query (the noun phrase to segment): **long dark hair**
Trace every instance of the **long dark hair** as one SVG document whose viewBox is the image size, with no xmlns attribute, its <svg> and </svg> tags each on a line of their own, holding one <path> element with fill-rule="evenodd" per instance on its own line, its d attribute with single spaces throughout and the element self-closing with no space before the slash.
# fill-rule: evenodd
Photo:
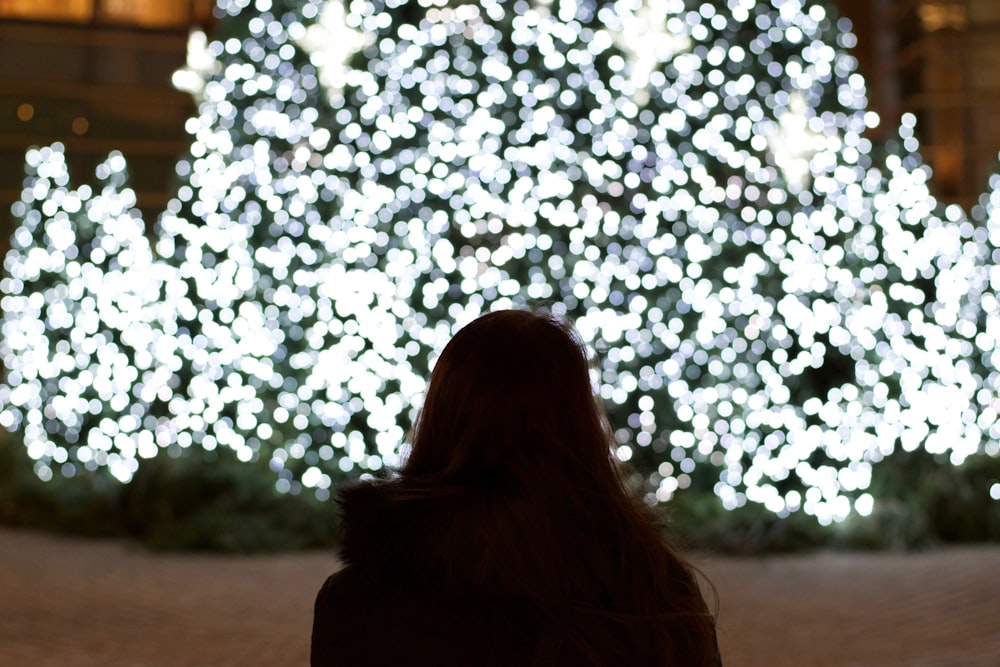
<svg viewBox="0 0 1000 667">
<path fill-rule="evenodd" d="M 452 499 L 456 507 L 450 529 L 440 536 L 443 553 L 472 554 L 476 562 L 462 565 L 475 573 L 474 585 L 480 584 L 532 603 L 563 646 L 558 650 L 577 656 L 583 664 L 662 665 L 712 665 L 717 661 L 713 619 L 706 607 L 692 569 L 669 544 L 647 508 L 627 488 L 612 449 L 613 438 L 602 405 L 592 389 L 587 348 L 571 325 L 550 313 L 509 310 L 485 314 L 459 331 L 438 358 L 412 436 L 411 451 L 395 485 L 398 497 Z"/>
</svg>

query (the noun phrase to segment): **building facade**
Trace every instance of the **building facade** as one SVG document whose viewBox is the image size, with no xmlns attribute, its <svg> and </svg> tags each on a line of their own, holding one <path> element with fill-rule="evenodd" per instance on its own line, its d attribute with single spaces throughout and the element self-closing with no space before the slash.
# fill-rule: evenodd
<svg viewBox="0 0 1000 667">
<path fill-rule="evenodd" d="M 882 132 L 892 133 L 902 112 L 915 113 L 922 155 L 935 171 L 930 185 L 939 200 L 958 203 L 969 209 L 986 189 L 988 178 L 997 169 L 1000 146 L 1000 0 L 839 0 L 841 11 L 854 21 L 859 40 L 858 57 L 869 84 L 872 107 L 884 117 Z"/>
<path fill-rule="evenodd" d="M 193 111 L 192 97 L 171 86 L 172 73 L 185 65 L 189 30 L 211 22 L 211 0 L 0 0 L 0 210 L 6 212 L 20 196 L 25 150 L 32 145 L 46 145 L 58 140 L 64 144 L 74 183 L 92 182 L 93 168 L 113 150 L 121 150 L 128 158 L 133 190 L 148 221 L 165 206 L 172 166 L 189 144 L 183 125 Z"/>
</svg>

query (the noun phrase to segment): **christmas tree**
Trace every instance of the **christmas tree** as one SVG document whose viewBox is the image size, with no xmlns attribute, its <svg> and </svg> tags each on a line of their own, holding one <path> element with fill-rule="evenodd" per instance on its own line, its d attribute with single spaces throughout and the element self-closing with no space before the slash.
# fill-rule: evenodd
<svg viewBox="0 0 1000 667">
<path fill-rule="evenodd" d="M 741 0 L 485 1 L 465 4 L 427 0 L 222 0 L 219 33 L 210 47 L 218 65 L 205 82 L 199 115 L 189 121 L 191 153 L 178 163 L 179 190 L 157 225 L 149 307 L 148 366 L 136 366 L 127 406 L 143 429 L 95 423 L 86 430 L 134 467 L 136 447 L 119 451 L 115 433 L 152 433 L 154 446 L 175 453 L 229 447 L 250 464 L 271 466 L 282 492 L 311 488 L 322 498 L 336 480 L 396 466 L 432 359 L 455 330 L 485 310 L 541 304 L 571 316 L 598 356 L 595 381 L 616 429 L 617 456 L 632 464 L 650 502 L 665 501 L 687 486 L 714 490 L 728 509 L 754 501 L 781 515 L 802 509 L 824 523 L 871 510 L 871 466 L 899 447 L 951 452 L 956 461 L 983 448 L 994 422 L 970 430 L 968 418 L 992 371 L 972 372 L 973 340 L 992 327 L 990 313 L 950 305 L 969 282 L 961 282 L 975 225 L 933 199 L 908 116 L 896 141 L 877 147 L 864 135 L 879 119 L 866 110 L 864 82 L 849 51 L 854 37 L 823 2 Z M 8 375 L 7 425 L 21 428 L 23 372 Z M 62 401 L 58 379 L 76 367 L 57 372 L 39 396 Z M 28 449 L 43 468 L 58 460 L 51 446 L 35 450 Z M 39 278 L 21 279 L 8 293 L 38 293 Z M 48 416 L 36 427 L 61 436 L 70 427 Z M 7 268 L 15 276 L 25 251 L 14 249 Z M 79 462 L 83 447 L 71 448 L 59 455 Z M 22 216 L 28 236 L 42 223 Z M 129 329 L 107 324 L 124 343 Z"/>
<path fill-rule="evenodd" d="M 64 475 L 102 468 L 121 481 L 128 481 L 138 467 L 138 457 L 150 458 L 158 453 L 150 407 L 168 388 L 169 373 L 156 362 L 157 349 L 165 342 L 163 323 L 172 317 L 158 299 L 164 266 L 155 264 L 143 223 L 135 211 L 135 194 L 126 187 L 125 158 L 116 152 L 97 168 L 97 191 L 86 185 L 72 190 L 61 144 L 27 153 L 28 179 L 20 202 L 13 207 L 18 223 L 5 264 L 2 340 L 0 344 L 6 375 L 0 398 L 5 408 L 0 417 L 5 427 L 23 432 L 24 444 L 40 478 L 50 479 L 55 468 Z"/>
<path fill-rule="evenodd" d="M 949 227 L 946 246 L 942 244 L 935 283 L 938 290 L 932 314 L 934 321 L 953 334 L 944 344 L 952 347 L 946 352 L 954 361 L 959 381 L 967 403 L 964 410 L 955 414 L 960 420 L 954 425 L 964 443 L 961 449 L 940 441 L 928 444 L 928 449 L 934 453 L 949 453 L 953 462 L 959 464 L 970 454 L 979 451 L 994 457 L 1000 455 L 1000 423 L 996 420 L 1000 407 L 997 398 L 1000 387 L 1000 332 L 998 316 L 1000 312 L 996 294 L 1000 279 L 997 264 L 1000 259 L 1000 171 L 990 177 L 987 191 L 973 209 L 970 222 L 952 208 L 954 224 Z M 993 499 L 1000 499 L 1000 485 L 993 490 Z"/>
</svg>

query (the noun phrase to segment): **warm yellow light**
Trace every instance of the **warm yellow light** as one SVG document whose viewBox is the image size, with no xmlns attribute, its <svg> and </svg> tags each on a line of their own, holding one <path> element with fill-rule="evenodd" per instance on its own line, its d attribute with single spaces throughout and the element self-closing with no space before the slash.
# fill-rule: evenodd
<svg viewBox="0 0 1000 667">
<path fill-rule="evenodd" d="M 925 30 L 931 32 L 948 28 L 959 30 L 964 29 L 966 24 L 966 8 L 956 3 L 937 0 L 926 0 L 919 5 L 919 15 Z"/>
<path fill-rule="evenodd" d="M 209 0 L 196 0 L 192 2 L 179 2 L 175 0 L 70 0 L 0 0 L 0 17 L 53 21 L 78 22 L 84 23 L 96 20 L 103 22 L 125 24 L 159 28 L 170 27 L 185 27 L 199 21 L 204 21 L 211 13 Z"/>
<path fill-rule="evenodd" d="M 32 119 L 34 115 L 34 107 L 29 103 L 24 103 L 18 106 L 17 112 L 17 116 L 19 120 L 26 122 Z"/>
<path fill-rule="evenodd" d="M 73 119 L 71 127 L 74 134 L 81 135 L 85 134 L 89 129 L 89 121 L 84 117 L 80 116 Z"/>
<path fill-rule="evenodd" d="M 85 22 L 91 19 L 93 14 L 93 0 L 0 0 L 0 16 L 17 18 Z"/>
<path fill-rule="evenodd" d="M 180 3 L 175 0 L 103 0 L 99 5 L 100 18 L 107 21 L 152 27 L 186 26 L 192 21 L 190 3 Z"/>
</svg>

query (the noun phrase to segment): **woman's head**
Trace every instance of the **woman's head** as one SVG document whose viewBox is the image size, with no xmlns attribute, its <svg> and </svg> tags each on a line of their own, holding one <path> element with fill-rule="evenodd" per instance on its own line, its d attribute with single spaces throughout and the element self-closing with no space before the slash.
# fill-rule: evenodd
<svg viewBox="0 0 1000 667">
<path fill-rule="evenodd" d="M 550 314 L 508 309 L 484 315 L 460 330 L 442 352 L 432 373 L 424 404 L 416 424 L 411 453 L 403 473 L 423 478 L 460 482 L 463 478 L 496 476 L 526 482 L 537 473 L 551 478 L 557 466 L 575 474 L 614 474 L 609 459 L 609 433 L 600 407 L 593 394 L 585 346 L 570 325 Z"/>
<path fill-rule="evenodd" d="M 611 453 L 612 434 L 592 388 L 585 346 L 569 325 L 549 314 L 513 310 L 489 313 L 457 332 L 437 361 L 414 432 L 411 453 L 399 479 L 390 485 L 395 500 L 412 508 L 406 516 L 408 531 L 417 526 L 432 533 L 434 568 L 471 589 L 496 591 L 513 599 L 525 599 L 567 638 L 566 655 L 581 656 L 577 664 L 710 664 L 715 653 L 712 624 L 690 568 L 672 551 L 642 503 L 625 489 Z M 465 580 L 454 573 L 470 573 Z"/>
</svg>

